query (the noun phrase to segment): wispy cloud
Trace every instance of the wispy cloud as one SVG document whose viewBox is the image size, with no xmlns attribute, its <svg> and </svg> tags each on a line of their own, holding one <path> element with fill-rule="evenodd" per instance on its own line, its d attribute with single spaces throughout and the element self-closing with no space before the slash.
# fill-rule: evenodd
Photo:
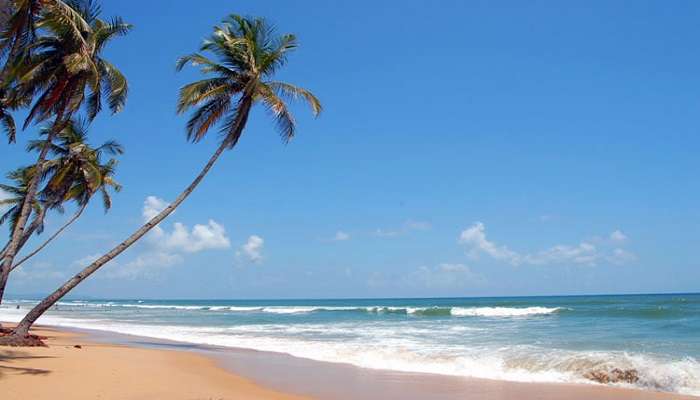
<svg viewBox="0 0 700 400">
<path fill-rule="evenodd" d="M 150 251 L 138 255 L 130 261 L 122 265 L 117 264 L 110 269 L 107 276 L 113 278 L 124 278 L 128 279 L 153 278 L 159 276 L 162 271 L 174 266 L 181 264 L 184 260 L 183 256 L 179 254 L 171 253 L 160 251 Z"/>
<path fill-rule="evenodd" d="M 410 220 L 405 221 L 403 227 L 404 231 L 414 231 L 429 230 L 432 228 L 432 224 L 430 222 L 424 221 L 412 220 L 408 219 Z"/>
<path fill-rule="evenodd" d="M 12 279 L 20 282 L 20 283 L 36 281 L 52 281 L 65 279 L 67 276 L 66 272 L 62 270 L 52 263 L 45 261 L 38 261 L 31 263 L 22 265 L 12 272 Z"/>
<path fill-rule="evenodd" d="M 444 263 L 431 267 L 423 266 L 408 274 L 403 278 L 403 282 L 408 285 L 415 285 L 422 286 L 429 289 L 442 289 L 459 288 L 482 283 L 485 281 L 484 277 L 474 272 L 468 266 L 461 264 Z"/>
<path fill-rule="evenodd" d="M 483 285 L 487 280 L 480 274 L 474 271 L 466 265 L 457 263 L 443 263 L 435 266 L 422 266 L 412 270 L 402 275 L 388 275 L 380 271 L 376 271 L 369 275 L 367 282 L 367 286 L 378 288 L 382 287 L 400 289 L 409 289 L 413 290 L 418 289 L 426 290 L 425 289 L 441 291 L 451 289 L 463 289 Z"/>
<path fill-rule="evenodd" d="M 422 221 L 408 219 L 399 228 L 393 229 L 387 229 L 377 228 L 373 233 L 374 236 L 381 237 L 395 237 L 401 235 L 407 234 L 413 231 L 421 231 L 430 230 L 432 226 L 428 221 Z"/>
<path fill-rule="evenodd" d="M 543 214 L 539 216 L 538 219 L 540 222 L 545 223 L 554 221 L 558 219 L 558 216 L 553 214 Z"/>
<path fill-rule="evenodd" d="M 609 237 L 611 241 L 618 242 L 623 242 L 627 240 L 627 236 L 621 231 L 619 230 L 615 230 L 615 231 L 611 233 Z"/>
<path fill-rule="evenodd" d="M 251 235 L 246 242 L 239 249 L 236 253 L 236 256 L 239 260 L 243 258 L 253 263 L 260 263 L 263 259 L 262 253 L 264 245 L 264 239 L 259 236 L 255 235 Z"/>
<path fill-rule="evenodd" d="M 118 260 L 112 260 L 105 267 L 104 278 L 132 279 L 157 278 L 163 271 L 183 262 L 184 258 L 181 254 L 171 253 L 149 248 L 141 252 L 129 261 L 123 263 Z M 77 260 L 72 264 L 76 267 L 85 267 L 98 259 L 102 254 L 92 254 Z"/>
<path fill-rule="evenodd" d="M 350 239 L 351 237 L 349 234 L 343 231 L 337 231 L 331 240 L 334 241 L 346 241 Z"/>
<path fill-rule="evenodd" d="M 530 253 L 520 253 L 513 250 L 504 245 L 500 245 L 487 239 L 484 223 L 477 222 L 461 232 L 458 242 L 466 247 L 468 255 L 473 258 L 478 258 L 482 253 L 494 259 L 506 262 L 516 266 L 525 264 L 536 265 L 568 264 L 593 266 L 605 261 L 616 264 L 622 264 L 636 260 L 634 254 L 618 246 L 628 238 L 619 229 L 610 234 L 607 241 L 595 240 L 583 241 L 574 245 L 559 244 L 546 249 Z"/>
<path fill-rule="evenodd" d="M 394 231 L 386 230 L 379 228 L 378 228 L 373 232 L 374 236 L 381 237 L 394 237 L 399 235 L 399 231 Z"/>
</svg>

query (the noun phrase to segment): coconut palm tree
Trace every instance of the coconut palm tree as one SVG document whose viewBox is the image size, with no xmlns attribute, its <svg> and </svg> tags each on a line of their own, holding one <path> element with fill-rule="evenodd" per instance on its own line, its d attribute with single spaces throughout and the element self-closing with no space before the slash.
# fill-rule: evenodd
<svg viewBox="0 0 700 400">
<path fill-rule="evenodd" d="M 0 217 L 0 225 L 9 223 L 11 233 L 17 220 L 21 206 L 24 202 L 26 198 L 27 188 L 31 179 L 32 167 L 24 167 L 10 172 L 7 176 L 10 180 L 14 181 L 15 185 L 0 184 L 0 189 L 9 194 L 11 196 L 0 201 L 0 207 L 7 208 Z M 33 215 L 33 219 L 25 231 L 23 236 L 20 241 L 19 248 L 23 247 L 32 235 L 36 233 L 41 234 L 44 228 L 44 219 L 46 211 L 44 204 L 39 201 L 35 201 L 32 208 Z M 0 256 L 4 255 L 8 247 L 9 241 L 0 252 Z"/>
<path fill-rule="evenodd" d="M 30 55 L 37 36 L 37 24 L 42 13 L 50 15 L 67 26 L 71 26 L 75 35 L 89 27 L 87 23 L 77 11 L 67 3 L 73 3 L 77 7 L 86 7 L 77 5 L 85 1 L 77 0 L 71 0 L 67 2 L 59 0 L 1 0 L 0 5 L 0 59 L 5 62 L 0 70 L 0 125 L 7 135 L 10 143 L 14 143 L 16 130 L 15 125 L 9 110 L 23 105 L 30 99 L 24 98 L 21 102 L 11 90 L 15 78 L 13 69 L 19 68 Z"/>
<path fill-rule="evenodd" d="M 40 122 L 53 118 L 52 126 L 48 133 L 46 143 L 52 143 L 54 137 L 71 119 L 85 103 L 87 120 L 91 121 L 102 109 L 103 93 L 113 114 L 122 110 L 125 102 L 128 88 L 126 79 L 120 71 L 101 55 L 105 47 L 113 38 L 127 34 L 132 26 L 115 17 L 109 22 L 99 19 L 99 9 L 90 2 L 74 2 L 69 4 L 74 12 L 81 16 L 86 23 L 85 29 L 77 30 L 72 20 L 66 23 L 64 14 L 52 12 L 52 7 L 41 13 L 37 26 L 47 33 L 37 38 L 29 46 L 26 59 L 20 65 L 14 66 L 13 74 L 19 98 L 31 97 L 35 99 L 24 122 L 24 129 L 32 122 Z M 0 270 L 0 300 L 31 210 L 30 205 L 37 192 L 38 182 L 42 175 L 49 146 L 42 146 L 36 164 L 37 171 L 27 188 L 27 200 L 22 206 L 9 244 L 4 254 Z"/>
<path fill-rule="evenodd" d="M 276 36 L 273 28 L 261 18 L 251 19 L 231 14 L 201 47 L 201 51 L 211 53 L 217 57 L 215 61 L 202 54 L 196 53 L 181 58 L 177 63 L 178 70 L 189 64 L 201 66 L 202 73 L 213 76 L 181 87 L 177 111 L 181 113 L 196 107 L 187 125 L 187 138 L 193 142 L 201 141 L 212 126 L 219 125 L 222 133 L 219 146 L 202 170 L 177 198 L 163 210 L 121 243 L 78 273 L 34 307 L 15 328 L 12 334 L 0 339 L 0 344 L 30 345 L 37 343 L 28 336 L 29 329 L 36 320 L 55 303 L 101 267 L 124 251 L 174 211 L 193 191 L 225 150 L 233 148 L 237 144 L 246 125 L 251 108 L 256 104 L 262 104 L 274 118 L 285 143 L 295 135 L 295 121 L 282 97 L 307 100 L 315 116 L 321 112 L 321 103 L 310 91 L 289 84 L 272 80 L 275 72 L 286 63 L 288 53 L 298 47 L 294 35 Z"/>
<path fill-rule="evenodd" d="M 8 222 L 10 227 L 10 232 L 13 230 L 19 216 L 20 209 L 26 198 L 27 190 L 32 174 L 32 170 L 29 166 L 14 170 L 7 174 L 7 178 L 14 182 L 14 185 L 4 184 L 0 184 L 0 189 L 7 193 L 10 197 L 0 200 L 0 207 L 7 208 L 0 217 L 0 226 Z M 35 216 L 35 220 L 39 221 L 37 227 L 40 233 L 43 229 L 44 206 L 40 202 L 35 201 L 32 207 Z"/>
<path fill-rule="evenodd" d="M 121 185 L 114 179 L 114 175 L 117 162 L 113 158 L 102 164 L 102 154 L 117 155 L 123 154 L 123 147 L 115 141 L 111 140 L 95 148 L 90 147 L 87 141 L 87 124 L 83 121 L 73 120 L 57 135 L 56 142 L 50 146 L 50 153 L 57 157 L 47 162 L 45 173 L 48 177 L 46 185 L 42 193 L 46 204 L 51 208 L 62 206 L 67 201 L 74 201 L 78 208 L 72 217 L 38 247 L 13 265 L 11 270 L 15 269 L 39 252 L 44 248 L 80 217 L 95 194 L 100 193 L 105 213 L 111 208 L 111 196 L 108 190 L 121 191 Z M 27 149 L 37 151 L 44 145 L 43 141 L 31 141 Z M 49 133 L 46 128 L 42 133 L 46 137 Z"/>
</svg>

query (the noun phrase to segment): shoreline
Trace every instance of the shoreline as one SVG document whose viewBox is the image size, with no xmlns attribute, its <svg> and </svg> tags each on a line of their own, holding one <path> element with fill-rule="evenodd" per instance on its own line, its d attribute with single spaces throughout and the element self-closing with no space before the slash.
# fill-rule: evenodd
<svg viewBox="0 0 700 400">
<path fill-rule="evenodd" d="M 611 399 L 688 400 L 700 398 L 672 393 L 589 384 L 549 383 L 528 383 L 360 368 L 349 364 L 324 362 L 299 358 L 284 354 L 247 349 L 201 345 L 95 330 L 41 325 L 35 332 L 49 337 L 46 348 L 0 348 L 0 388 L 7 399 L 55 399 L 58 393 L 53 389 L 40 392 L 55 385 L 68 388 L 71 398 L 95 398 L 95 393 L 101 393 L 103 398 L 161 398 L 178 399 L 211 398 L 220 399 L 253 398 L 280 400 L 314 399 L 333 400 L 402 398 L 406 399 L 482 399 L 487 400 L 526 399 Z M 112 384 L 116 381 L 134 383 L 127 386 Z M 28 396 L 27 388 L 38 391 Z M 75 385 L 66 384 L 72 380 L 77 381 Z M 84 348 L 75 348 L 76 343 Z"/>
</svg>

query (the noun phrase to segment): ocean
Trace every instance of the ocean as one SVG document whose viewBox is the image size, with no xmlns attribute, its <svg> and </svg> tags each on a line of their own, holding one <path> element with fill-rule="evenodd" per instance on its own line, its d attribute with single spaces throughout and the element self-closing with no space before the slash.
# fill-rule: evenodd
<svg viewBox="0 0 700 400">
<path fill-rule="evenodd" d="M 320 361 L 349 363 L 360 367 L 528 382 L 564 382 L 615 385 L 695 395 L 700 395 L 700 294 L 643 295 L 398 299 L 286 300 L 63 300 L 38 322 L 51 325 L 99 330 L 193 343 L 272 351 Z M 13 299 L 0 306 L 0 321 L 18 321 L 37 300 Z"/>
</svg>

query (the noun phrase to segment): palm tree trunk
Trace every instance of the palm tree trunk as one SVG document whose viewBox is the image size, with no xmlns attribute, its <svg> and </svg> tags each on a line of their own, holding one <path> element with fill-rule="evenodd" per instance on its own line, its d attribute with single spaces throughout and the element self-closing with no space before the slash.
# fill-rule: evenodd
<svg viewBox="0 0 700 400">
<path fill-rule="evenodd" d="M 19 242 L 19 246 L 17 246 L 17 251 L 21 250 L 30 238 L 43 222 L 46 214 L 46 209 L 42 207 L 42 208 L 38 215 L 34 219 L 34 220 L 24 232 L 22 238 Z M 9 241 L 5 246 L 0 253 L 0 259 L 5 256 L 5 252 L 10 244 Z M 0 289 L 0 293 L 5 293 L 5 286 L 8 284 L 6 279 L 2 286 Z M 16 266 L 10 270 L 10 271 L 14 270 Z M 0 302 L 2 302 L 2 297 L 0 297 Z"/>
<path fill-rule="evenodd" d="M 156 226 L 176 209 L 192 192 L 206 175 L 225 149 L 231 145 L 228 141 L 224 140 L 197 177 L 193 181 L 175 200 L 163 210 L 121 243 L 71 278 L 60 287 L 44 299 L 31 310 L 16 327 L 11 335 L 0 337 L 0 345 L 7 343 L 21 343 L 21 339 L 27 336 L 30 328 L 36 320 L 48 310 L 59 300 L 84 280 L 105 264 L 113 259 L 129 247 Z M 241 108 L 238 114 L 235 129 L 237 134 L 228 136 L 238 138 L 246 124 L 253 99 L 243 99 Z"/>
<path fill-rule="evenodd" d="M 25 226 L 30 214 L 31 206 L 34 202 L 37 191 L 43 170 L 46 157 L 54 136 L 65 125 L 62 117 L 62 113 L 57 115 L 51 130 L 49 131 L 46 143 L 42 148 L 38 157 L 33 177 L 30 181 L 24 201 L 21 208 L 18 220 L 13 230 L 10 241 L 3 255 L 2 262 L 0 268 L 0 303 L 1 305 L 9 275 L 16 253 L 18 252 L 20 243 L 24 235 Z"/>
<path fill-rule="evenodd" d="M 42 207 L 39 215 L 35 217 L 35 219 L 26 231 L 25 231 L 18 247 L 18 251 L 22 248 L 33 234 L 38 228 L 41 223 L 42 223 L 45 216 L 46 209 Z M 0 259 L 3 257 L 5 252 L 9 245 L 9 241 L 0 253 Z M 3 285 L 1 292 L 4 292 L 4 287 Z M 0 322 L 0 328 L 2 328 L 2 324 Z M 4 284 L 6 285 L 7 280 Z M 0 297 L 0 301 L 2 300 Z"/>
<path fill-rule="evenodd" d="M 39 252 L 58 236 L 67 228 L 80 217 L 83 212 L 87 206 L 87 204 L 85 204 L 75 213 L 71 219 L 67 221 L 64 225 L 38 247 L 12 266 L 11 271 L 17 268 L 23 263 L 35 255 Z"/>
</svg>

